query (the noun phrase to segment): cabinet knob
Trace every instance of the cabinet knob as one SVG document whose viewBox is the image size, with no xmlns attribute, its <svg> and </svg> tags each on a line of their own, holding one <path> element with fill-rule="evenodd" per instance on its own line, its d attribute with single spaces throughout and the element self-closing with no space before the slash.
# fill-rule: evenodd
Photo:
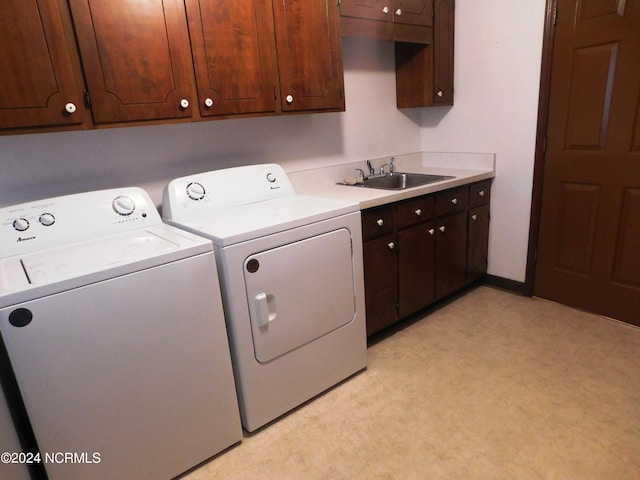
<svg viewBox="0 0 640 480">
<path fill-rule="evenodd" d="M 440 228 L 439 226 L 439 230 L 444 233 L 446 231 L 446 227 L 445 226 L 441 226 Z"/>
<path fill-rule="evenodd" d="M 457 198 L 453 198 L 451 201 L 452 204 L 457 205 L 458 201 L 458 199 Z"/>
<path fill-rule="evenodd" d="M 435 233 L 435 229 L 432 228 L 428 230 L 429 235 L 432 235 L 432 237 Z"/>
<path fill-rule="evenodd" d="M 402 14 L 402 10 L 398 8 L 395 12 L 395 13 L 397 16 L 401 16 Z"/>
<path fill-rule="evenodd" d="M 476 221 L 477 219 L 477 215 L 475 214 L 473 215 L 471 216 L 473 217 L 471 217 L 473 221 Z"/>
<path fill-rule="evenodd" d="M 392 250 L 396 247 L 395 246 L 394 242 L 390 242 L 389 244 L 388 242 L 388 246 L 390 250 Z"/>
<path fill-rule="evenodd" d="M 382 227 L 384 223 L 383 219 L 378 219 L 376 222 L 376 224 L 380 227 Z"/>
<path fill-rule="evenodd" d="M 287 102 L 289 105 L 293 103 L 294 99 L 294 97 L 290 94 L 285 97 L 286 102 Z"/>
<path fill-rule="evenodd" d="M 422 212 L 421 209 L 416 209 L 414 213 L 418 216 L 421 216 Z"/>
<path fill-rule="evenodd" d="M 68 114 L 72 114 L 76 112 L 77 108 L 75 104 L 70 102 L 65 105 L 65 110 Z"/>
<path fill-rule="evenodd" d="M 482 190 L 478 192 L 478 194 L 480 197 L 484 197 L 485 193 L 485 192 L 486 191 Z"/>
<path fill-rule="evenodd" d="M 214 103 L 213 99 L 209 98 L 207 98 L 204 100 L 204 104 L 205 108 L 210 109 L 212 106 L 213 108 Z"/>
<path fill-rule="evenodd" d="M 443 92 L 444 91 L 440 90 L 437 92 L 437 96 L 439 97 L 443 97 Z"/>
<path fill-rule="evenodd" d="M 184 99 L 184 98 L 180 100 L 180 108 L 184 110 L 188 108 L 189 107 L 189 103 L 188 99 Z"/>
<path fill-rule="evenodd" d="M 387 6 L 385 6 L 382 10 L 385 15 L 389 13 L 389 7 Z"/>
</svg>

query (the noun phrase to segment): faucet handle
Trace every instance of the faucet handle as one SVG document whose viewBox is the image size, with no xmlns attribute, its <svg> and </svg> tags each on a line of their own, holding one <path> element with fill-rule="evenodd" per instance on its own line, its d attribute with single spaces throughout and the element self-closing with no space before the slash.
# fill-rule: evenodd
<svg viewBox="0 0 640 480">
<path fill-rule="evenodd" d="M 356 168 L 355 171 L 358 172 L 359 176 L 362 178 L 366 177 L 365 176 L 365 174 L 363 170 L 359 168 Z"/>
<path fill-rule="evenodd" d="M 395 164 L 394 166 L 395 157 L 391 157 L 389 164 L 389 173 L 391 173 L 392 174 L 395 170 Z"/>
</svg>

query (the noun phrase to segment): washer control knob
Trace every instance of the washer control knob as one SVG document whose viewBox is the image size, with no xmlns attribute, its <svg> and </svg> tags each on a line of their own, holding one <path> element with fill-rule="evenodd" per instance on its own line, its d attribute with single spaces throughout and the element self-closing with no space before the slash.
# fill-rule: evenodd
<svg viewBox="0 0 640 480">
<path fill-rule="evenodd" d="M 192 182 L 187 185 L 186 189 L 187 195 L 190 199 L 198 201 L 198 200 L 202 200 L 205 196 L 206 192 L 204 186 L 201 184 L 196 182 Z"/>
<path fill-rule="evenodd" d="M 277 176 L 276 178 L 275 174 L 270 172 L 270 173 L 267 174 L 266 177 L 268 181 L 268 182 L 272 183 L 276 182 Z"/>
<path fill-rule="evenodd" d="M 112 207 L 116 213 L 122 216 L 126 216 L 130 215 L 134 212 L 135 208 L 135 204 L 133 200 L 129 197 L 124 195 L 115 198 L 112 203 Z"/>
<path fill-rule="evenodd" d="M 40 215 L 39 220 L 40 223 L 45 226 L 50 226 L 54 224 L 55 222 L 55 218 L 53 214 L 49 213 L 44 213 Z"/>
<path fill-rule="evenodd" d="M 21 232 L 26 231 L 29 227 L 30 225 L 27 219 L 23 218 L 19 218 L 15 220 L 14 219 L 13 225 L 14 229 Z"/>
</svg>

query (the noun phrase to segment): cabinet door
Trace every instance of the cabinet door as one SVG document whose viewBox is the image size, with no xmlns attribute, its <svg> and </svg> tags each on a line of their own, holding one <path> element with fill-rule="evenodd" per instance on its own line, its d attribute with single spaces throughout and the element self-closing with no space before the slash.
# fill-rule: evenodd
<svg viewBox="0 0 640 480">
<path fill-rule="evenodd" d="M 433 11 L 432 10 L 433 0 L 393 0 L 393 22 L 398 23 L 422 26 L 431 26 L 432 24 Z"/>
<path fill-rule="evenodd" d="M 433 105 L 453 105 L 454 61 L 454 12 L 455 4 L 454 0 L 435 0 L 433 55 Z"/>
<path fill-rule="evenodd" d="M 272 8 L 271 3 L 260 0 L 185 0 L 198 91 L 200 114 L 206 116 L 251 113 L 274 112 L 276 108 L 275 92 L 277 80 Z"/>
<path fill-rule="evenodd" d="M 74 79 L 74 74 L 65 35 L 64 26 L 57 0 L 3 0 L 0 10 L 0 100 L 0 128 L 9 128 L 76 124 L 82 122 L 82 112 L 79 95 Z M 70 107 L 65 108 L 70 102 L 77 108 Z"/>
<path fill-rule="evenodd" d="M 69 0 L 71 8 L 90 96 L 93 116 L 96 123 L 187 117 L 192 116 L 192 83 L 191 57 L 183 3 L 179 0 L 147 0 L 143 1 L 111 0 Z"/>
<path fill-rule="evenodd" d="M 343 93 L 344 78 L 342 61 L 338 6 L 336 0 L 273 0 L 276 32 L 278 63 L 280 79 L 280 97 L 282 111 L 325 110 L 344 110 L 345 106 Z"/>
<path fill-rule="evenodd" d="M 468 228 L 469 236 L 468 259 L 468 275 L 467 279 L 468 283 L 475 281 L 483 277 L 487 273 L 488 257 L 489 224 L 490 220 L 489 206 L 488 204 L 470 210 L 469 215 L 469 224 Z"/>
<path fill-rule="evenodd" d="M 397 301 L 397 258 L 395 242 L 395 236 L 391 234 L 375 240 L 364 242 L 363 247 L 363 252 L 365 287 L 366 319 L 367 336 L 377 332 L 394 323 L 398 320 Z"/>
<path fill-rule="evenodd" d="M 403 318 L 430 304 L 435 298 L 435 227 L 433 223 L 429 222 L 398 232 L 398 289 L 399 317 Z"/>
<path fill-rule="evenodd" d="M 341 15 L 365 19 L 386 21 L 391 19 L 390 11 L 391 7 L 391 0 L 341 0 Z"/>
<path fill-rule="evenodd" d="M 436 243 L 436 298 L 441 298 L 465 286 L 466 282 L 467 256 L 467 211 L 437 219 L 436 227 Z"/>
</svg>

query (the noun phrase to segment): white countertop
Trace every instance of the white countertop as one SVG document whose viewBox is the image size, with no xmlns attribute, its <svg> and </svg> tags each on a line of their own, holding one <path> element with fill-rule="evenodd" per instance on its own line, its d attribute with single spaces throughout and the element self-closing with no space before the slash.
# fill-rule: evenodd
<svg viewBox="0 0 640 480">
<path fill-rule="evenodd" d="M 402 190 L 385 190 L 346 185 L 338 185 L 337 183 L 357 176 L 356 168 L 367 171 L 364 161 L 287 173 L 297 193 L 315 196 L 357 204 L 364 209 L 472 183 L 495 177 L 495 154 L 487 153 L 458 153 L 418 152 L 394 156 L 395 172 L 422 173 L 453 176 L 454 178 Z M 377 173 L 384 163 L 388 163 L 391 157 L 370 160 Z"/>
</svg>

